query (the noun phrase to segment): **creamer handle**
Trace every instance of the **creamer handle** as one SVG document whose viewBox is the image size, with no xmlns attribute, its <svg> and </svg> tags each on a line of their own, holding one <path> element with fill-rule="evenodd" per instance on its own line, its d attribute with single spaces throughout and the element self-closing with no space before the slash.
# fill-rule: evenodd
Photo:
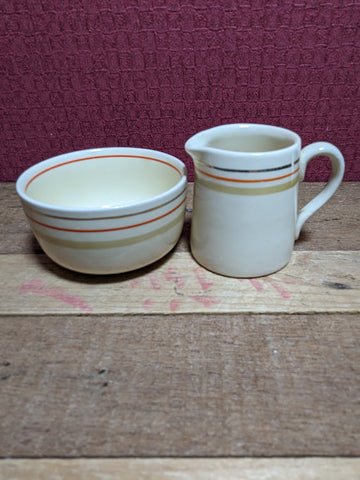
<svg viewBox="0 0 360 480">
<path fill-rule="evenodd" d="M 327 183 L 322 191 L 300 210 L 296 225 L 296 239 L 298 238 L 302 227 L 305 221 L 316 211 L 328 201 L 338 188 L 342 180 L 344 173 L 345 165 L 343 156 L 337 147 L 327 142 L 315 142 L 302 149 L 300 156 L 300 182 L 304 179 L 306 169 L 308 164 L 314 157 L 322 155 L 329 157 L 332 165 L 332 173 Z"/>
</svg>

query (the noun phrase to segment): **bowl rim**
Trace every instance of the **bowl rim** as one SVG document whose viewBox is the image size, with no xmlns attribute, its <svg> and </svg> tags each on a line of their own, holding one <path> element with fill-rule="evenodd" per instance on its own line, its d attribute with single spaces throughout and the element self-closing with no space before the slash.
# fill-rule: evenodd
<svg viewBox="0 0 360 480">
<path fill-rule="evenodd" d="M 187 172 L 186 165 L 178 158 L 170 154 L 157 150 L 133 147 L 101 147 L 72 151 L 51 157 L 36 163 L 25 170 L 20 174 L 16 182 L 16 192 L 24 204 L 42 213 L 55 216 L 67 218 L 97 218 L 102 219 L 107 217 L 128 215 L 146 212 L 164 203 L 168 203 L 174 200 L 186 190 L 187 182 Z M 136 203 L 130 203 L 126 205 L 116 205 L 109 207 L 74 207 L 53 205 L 40 201 L 34 199 L 26 193 L 26 188 L 30 181 L 34 180 L 43 167 L 55 166 L 59 161 L 59 164 L 74 161 L 78 158 L 80 160 L 82 156 L 89 156 L 98 157 L 116 155 L 131 155 L 142 157 L 151 155 L 160 161 L 164 159 L 169 160 L 174 167 L 179 171 L 180 175 L 179 179 L 174 186 L 162 193 Z"/>
</svg>

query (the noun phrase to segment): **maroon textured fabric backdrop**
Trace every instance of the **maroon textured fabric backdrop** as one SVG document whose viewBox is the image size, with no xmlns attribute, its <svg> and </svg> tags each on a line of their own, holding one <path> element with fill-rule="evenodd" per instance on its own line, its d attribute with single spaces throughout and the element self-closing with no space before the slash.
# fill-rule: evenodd
<svg viewBox="0 0 360 480">
<path fill-rule="evenodd" d="M 1 120 L 0 181 L 13 181 L 27 167 L 47 157 L 83 148 L 106 146 L 136 146 L 163 150 L 186 161 L 192 179 L 192 164 L 183 147 L 187 138 L 200 130 L 220 124 L 236 122 L 270 123 L 295 130 L 302 136 L 304 144 L 318 140 L 330 141 L 342 149 L 346 162 L 345 180 L 360 180 L 360 164 L 357 150 L 359 143 L 359 30 L 360 3 L 355 0 L 226 0 L 214 2 L 210 0 L 76 0 L 1 0 Z M 325 181 L 329 170 L 328 162 L 324 159 L 310 165 L 306 180 Z"/>
</svg>

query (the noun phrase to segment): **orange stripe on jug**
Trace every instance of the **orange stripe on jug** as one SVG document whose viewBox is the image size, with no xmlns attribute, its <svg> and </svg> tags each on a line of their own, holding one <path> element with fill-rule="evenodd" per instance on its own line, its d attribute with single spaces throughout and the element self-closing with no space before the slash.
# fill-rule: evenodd
<svg viewBox="0 0 360 480">
<path fill-rule="evenodd" d="M 299 166 L 298 168 L 291 172 L 287 174 L 277 177 L 262 179 L 238 179 L 223 177 L 211 174 L 204 171 L 198 168 L 196 168 L 197 171 L 204 175 L 215 179 L 220 180 L 231 182 L 242 183 L 254 183 L 269 182 L 283 179 L 291 176 L 295 174 L 299 171 Z"/>
</svg>

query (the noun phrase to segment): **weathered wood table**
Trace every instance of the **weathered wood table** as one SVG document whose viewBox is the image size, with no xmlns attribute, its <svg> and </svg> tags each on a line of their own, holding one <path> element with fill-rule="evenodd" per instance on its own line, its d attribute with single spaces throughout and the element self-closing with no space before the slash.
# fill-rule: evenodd
<svg viewBox="0 0 360 480">
<path fill-rule="evenodd" d="M 187 219 L 183 235 L 176 249 L 156 264 L 137 272 L 107 277 L 89 276 L 73 273 L 56 265 L 42 253 L 31 233 L 21 209 L 13 184 L 1 184 L 0 283 L 0 479 L 25 479 L 77 478 L 96 479 L 261 479 L 360 479 L 360 399 L 360 260 L 359 247 L 360 207 L 360 184 L 344 183 L 331 201 L 306 223 L 289 265 L 281 271 L 268 277 L 250 280 L 231 279 L 215 275 L 200 267 L 190 256 L 188 242 L 192 191 L 189 187 Z M 302 184 L 301 204 L 321 190 L 322 184 Z"/>
</svg>

